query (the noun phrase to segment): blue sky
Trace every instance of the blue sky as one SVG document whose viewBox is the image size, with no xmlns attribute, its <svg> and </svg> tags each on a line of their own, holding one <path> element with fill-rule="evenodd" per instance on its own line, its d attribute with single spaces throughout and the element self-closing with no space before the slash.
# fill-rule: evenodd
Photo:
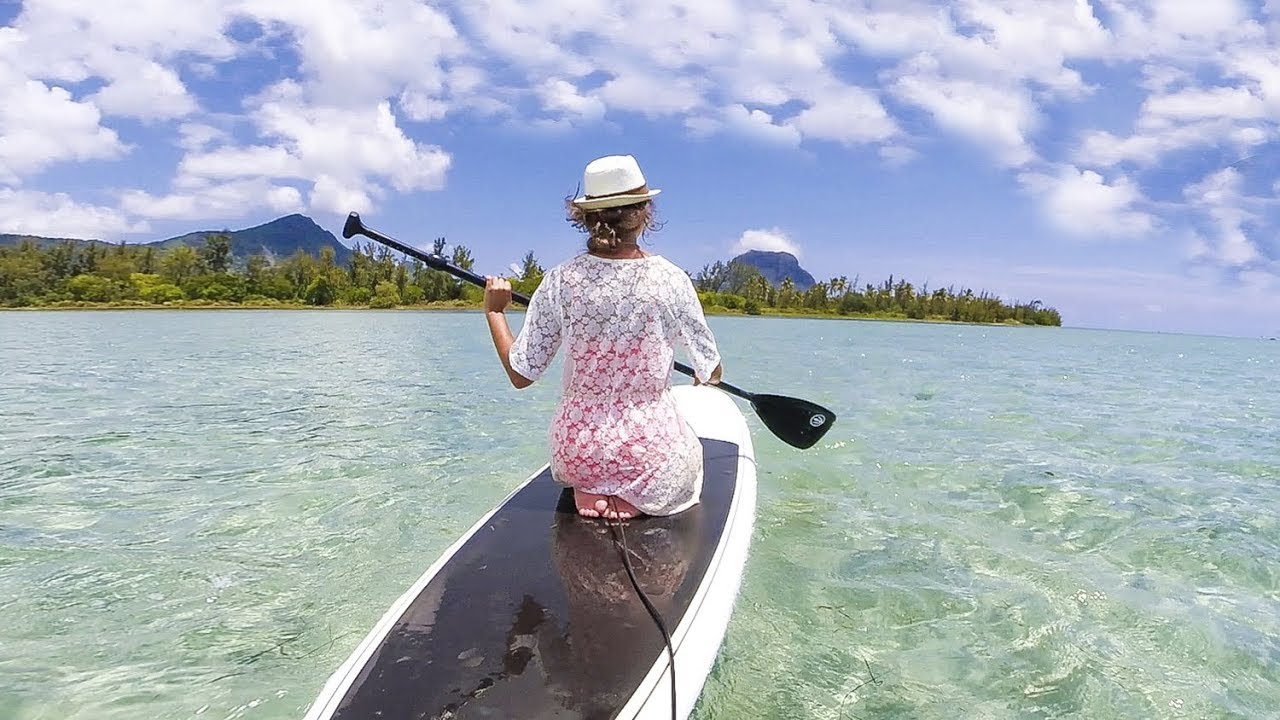
<svg viewBox="0 0 1280 720">
<path fill-rule="evenodd" d="M 920 285 L 983 288 L 1010 300 L 1042 299 L 1076 326 L 1257 336 L 1280 333 L 1280 0 L 1065 0 L 1031 3 L 1015 0 L 472 0 L 453 2 L 402 0 L 112 0 L 0 0 L 0 231 L 145 242 L 197 229 L 241 228 L 300 211 L 335 232 L 350 209 L 384 232 L 424 245 L 439 234 L 472 248 L 482 271 L 499 272 L 530 249 L 548 266 L 577 253 L 582 241 L 564 221 L 561 200 L 576 189 L 584 163 L 602 154 L 634 153 L 655 187 L 666 228 L 650 237 L 650 248 L 692 271 L 749 247 L 791 250 L 814 275 L 877 282 L 892 274 Z"/>
</svg>

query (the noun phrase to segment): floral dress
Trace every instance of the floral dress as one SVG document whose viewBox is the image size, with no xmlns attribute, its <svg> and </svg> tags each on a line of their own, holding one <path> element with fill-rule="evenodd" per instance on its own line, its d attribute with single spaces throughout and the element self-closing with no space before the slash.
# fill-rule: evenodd
<svg viewBox="0 0 1280 720">
<path fill-rule="evenodd" d="M 699 380 L 707 381 L 721 359 L 689 276 L 661 256 L 652 255 L 636 259 L 608 259 L 584 253 L 550 270 L 535 293 L 509 356 L 513 370 L 533 381 L 545 372 L 562 344 L 565 349 L 563 392 L 550 425 L 551 470 L 556 480 L 585 492 L 619 497 L 649 515 L 672 515 L 699 502 L 702 468 L 701 443 L 680 415 L 668 391 L 676 345 L 684 347 Z"/>
</svg>

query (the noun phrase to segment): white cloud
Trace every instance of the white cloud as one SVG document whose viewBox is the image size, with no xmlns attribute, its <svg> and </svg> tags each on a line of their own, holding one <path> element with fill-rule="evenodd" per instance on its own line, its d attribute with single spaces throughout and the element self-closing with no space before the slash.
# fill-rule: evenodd
<svg viewBox="0 0 1280 720">
<path fill-rule="evenodd" d="M 833 26 L 865 52 L 874 56 L 910 60 L 925 52 L 954 76 L 993 86 L 1006 86 L 1031 82 L 1057 96 L 1076 97 L 1089 92 L 1078 71 L 1067 66 L 1068 59 L 1097 57 L 1105 53 L 1112 37 L 1094 15 L 1087 0 L 1041 4 L 1033 7 L 1020 0 L 970 0 L 952 4 L 908 2 L 872 3 L 872 9 L 850 8 L 837 12 Z"/>
<path fill-rule="evenodd" d="M 1162 123 L 1149 125 L 1133 135 L 1121 137 L 1106 131 L 1094 131 L 1086 133 L 1075 155 L 1076 160 L 1082 164 L 1109 167 L 1125 162 L 1132 162 L 1146 166 L 1155 165 L 1172 152 L 1197 147 L 1213 147 L 1224 143 L 1243 148 L 1262 142 L 1266 137 L 1257 135 L 1255 129 L 1243 127 L 1228 119 L 1210 119 L 1184 123 Z"/>
<path fill-rule="evenodd" d="M 404 91 L 399 98 L 399 104 L 409 119 L 420 122 L 428 122 L 441 120 L 447 116 L 452 108 L 449 102 L 425 93 L 409 91 Z"/>
<path fill-rule="evenodd" d="M 1136 207 L 1143 200 L 1141 192 L 1133 181 L 1123 176 L 1109 183 L 1099 174 L 1090 170 L 1080 170 L 1073 166 L 1064 166 L 1054 175 L 1038 173 L 1024 173 L 1018 177 L 1026 188 L 1041 198 L 1049 218 L 1059 227 L 1073 234 L 1088 237 L 1132 237 L 1145 235 L 1154 227 L 1154 218 Z"/>
<path fill-rule="evenodd" d="M 203 123 L 189 122 L 181 124 L 178 128 L 179 136 L 178 145 L 184 149 L 194 152 L 203 150 L 211 145 L 225 143 L 230 141 L 230 136 L 225 130 Z"/>
<path fill-rule="evenodd" d="M 786 252 L 798 257 L 800 256 L 800 248 L 785 232 L 778 228 L 770 229 L 751 229 L 744 231 L 731 250 L 731 254 L 735 256 L 750 250 L 757 250 L 773 252 Z"/>
<path fill-rule="evenodd" d="M 574 84 L 562 79 L 546 81 L 539 89 L 538 93 L 545 107 L 553 111 L 586 121 L 598 120 L 604 116 L 606 107 L 603 101 L 596 97 L 583 95 Z"/>
<path fill-rule="evenodd" d="M 277 140 L 298 162 L 306 175 L 313 177 L 324 175 L 337 178 L 364 179 L 374 183 L 389 182 L 397 191 L 430 190 L 442 188 L 451 157 L 440 148 L 411 140 L 399 127 L 388 102 L 349 110 L 313 105 L 305 101 L 295 85 L 285 84 L 272 89 L 253 113 L 253 119 L 263 137 Z"/>
<path fill-rule="evenodd" d="M 1275 55 L 1274 43 L 1257 47 L 1236 48 L 1224 66 L 1231 75 L 1237 76 L 1254 87 L 1261 98 L 1269 117 L 1273 120 L 1280 119 L 1280 58 Z M 1274 35 L 1280 39 L 1280 28 Z"/>
<path fill-rule="evenodd" d="M 189 153 L 180 163 L 179 184 L 195 179 L 231 179 L 249 176 L 299 178 L 304 176 L 298 161 L 284 146 L 249 146 L 243 147 L 223 146 L 206 152 Z"/>
<path fill-rule="evenodd" d="M 1239 0 L 1217 0 L 1213 2 L 1186 2 L 1182 0 L 1151 0 L 1150 4 L 1153 27 L 1166 33 L 1186 37 L 1210 37 L 1234 32 L 1248 19 L 1249 13 Z"/>
<path fill-rule="evenodd" d="M 126 152 L 126 148 L 114 131 L 101 125 L 101 114 L 92 103 L 76 101 L 68 91 L 59 87 L 51 87 L 37 80 L 15 80 L 0 69 L 0 183 L 19 184 L 23 178 L 38 172 L 57 162 L 118 158 Z"/>
<path fill-rule="evenodd" d="M 264 208 L 280 213 L 297 212 L 305 208 L 300 192 L 294 187 L 274 184 L 263 178 L 251 178 L 208 183 L 190 182 L 178 191 L 165 195 L 156 195 L 140 190 L 125 191 L 121 196 L 121 210 L 132 215 L 153 219 L 182 220 L 232 220 Z"/>
<path fill-rule="evenodd" d="M 354 183 L 327 175 L 322 175 L 316 178 L 310 198 L 310 203 L 312 207 L 336 213 L 359 212 L 367 212 L 373 209 L 374 201 L 365 185 Z"/>
<path fill-rule="evenodd" d="M 281 83 L 248 103 L 246 117 L 228 119 L 255 128 L 258 137 L 235 143 L 226 131 L 201 121 L 178 125 L 175 141 L 189 153 L 178 166 L 172 194 L 128 193 L 130 207 L 163 217 L 187 217 L 219 209 L 250 186 L 274 188 L 254 201 L 273 207 L 295 206 L 298 190 L 278 188 L 280 179 L 313 184 L 313 206 L 330 210 L 335 203 L 376 196 L 390 188 L 403 192 L 437 189 L 443 184 L 450 157 L 436 146 L 408 139 L 390 110 L 388 97 L 406 97 L 418 116 L 435 114 L 430 102 L 492 108 L 492 103 L 459 96 L 486 90 L 483 73 L 465 62 L 446 70 L 442 63 L 466 50 L 445 12 L 410 0 L 315 0 L 305 3 L 197 0 L 177 6 L 162 0 L 122 0 L 118 3 L 69 3 L 52 0 L 30 0 L 11 28 L 0 29 L 0 111 L 0 182 L 14 184 L 58 161 L 118 158 L 127 150 L 107 123 L 111 116 L 130 116 L 154 123 L 188 116 L 199 108 L 178 72 L 183 65 L 203 68 L 216 78 L 218 63 L 241 54 L 259 54 L 270 42 L 237 43 L 224 33 L 233 22 L 256 24 L 268 40 L 288 44 L 299 56 L 298 80 Z M 78 85 L 87 95 L 46 84 L 41 77 Z"/>
<path fill-rule="evenodd" d="M 197 105 L 178 76 L 176 72 L 153 61 L 143 61 L 131 56 L 118 73 L 115 80 L 88 98 L 106 114 L 135 117 L 147 120 L 181 118 L 197 110 Z"/>
<path fill-rule="evenodd" d="M 899 135 L 901 131 L 875 95 L 863 88 L 850 86 L 834 88 L 829 92 L 822 94 L 809 106 L 787 122 L 806 137 L 829 140 L 851 144 L 887 141 Z"/>
<path fill-rule="evenodd" d="M 4 218 L 3 232 L 49 237 L 114 240 L 125 234 L 144 232 L 150 228 L 145 222 L 130 221 L 125 214 L 113 208 L 79 203 L 64 193 L 48 193 L 0 188 L 0 217 Z"/>
<path fill-rule="evenodd" d="M 128 0 L 109 9 L 32 0 L 19 20 L 24 46 L 42 49 L 23 69 L 78 80 L 100 78 L 106 85 L 85 100 L 107 115 L 126 114 L 153 120 L 186 116 L 198 107 L 177 71 L 181 63 L 216 71 L 220 61 L 284 42 L 298 55 L 299 111 L 366 111 L 393 97 L 406 119 L 430 123 L 462 110 L 550 126 L 599 122 L 614 113 L 680 117 L 694 133 L 729 132 L 781 144 L 813 139 L 892 146 L 885 157 L 901 158 L 911 144 L 864 74 L 850 72 L 844 63 L 858 52 L 889 66 L 880 76 L 890 94 L 931 114 L 938 126 L 992 150 L 1001 163 L 1020 168 L 1038 161 L 1032 137 L 1044 119 L 1039 104 L 1046 99 L 1074 100 L 1092 91 L 1071 61 L 1114 57 L 1115 34 L 1101 24 L 1087 0 L 1028 7 L 1014 0 L 972 0 L 949 6 L 934 2 L 831 4 L 780 4 L 767 0 L 672 0 L 658 4 L 636 0 L 477 0 L 426 5 L 408 0 L 315 0 L 309 3 L 195 0 L 176 12 L 161 0 Z M 1123 32 L 1184 33 L 1193 26 L 1200 37 L 1243 39 L 1238 11 L 1181 9 L 1166 3 L 1147 11 L 1116 0 L 1108 6 Z M 183 140 L 196 154 L 184 161 L 182 173 L 212 162 L 228 145 L 206 137 Z M 238 43 L 224 32 L 234 22 L 256 24 L 266 38 Z M 433 188 L 439 183 L 406 178 L 402 170 L 391 173 L 393 187 Z M 278 142 L 311 178 L 318 174 L 286 140 Z M 514 107 L 533 100 L 545 115 L 513 113 Z M 320 168 L 343 187 L 353 183 L 332 167 Z M 83 43 L 69 42 L 72 27 L 82 28 Z M 265 134 L 243 144 L 267 147 Z M 249 107 L 259 122 L 266 107 Z"/>
<path fill-rule="evenodd" d="M 368 108 L 323 107 L 308 103 L 304 87 L 285 81 L 252 100 L 250 117 L 263 143 L 250 145 L 223 144 L 189 152 L 180 164 L 172 196 L 156 197 L 143 193 L 129 194 L 131 211 L 149 217 L 198 217 L 201 212 L 221 212 L 231 201 L 240 202 L 245 193 L 262 192 L 260 196 L 242 200 L 255 205 L 290 211 L 309 208 L 340 213 L 370 210 L 389 187 L 401 192 L 442 188 L 452 158 L 440 148 L 413 141 L 400 128 L 387 100 Z M 312 185 L 308 202 L 304 205 L 294 184 Z"/>
<path fill-rule="evenodd" d="M 1121 59 L 1168 58 L 1182 64 L 1214 59 L 1222 49 L 1256 41 L 1265 36 L 1263 29 L 1249 18 L 1249 12 L 1239 0 L 1217 0 L 1213 2 L 1185 2 L 1181 0 L 1149 0 L 1142 2 L 1131 0 L 1098 0 L 1111 18 L 1110 25 L 1116 41 L 1108 48 L 1107 55 Z"/>
<path fill-rule="evenodd" d="M 716 115 L 693 117 L 686 120 L 686 125 L 696 136 L 708 136 L 725 131 L 756 141 L 787 146 L 798 145 L 801 141 L 801 135 L 793 126 L 776 124 L 772 115 L 758 108 L 749 110 L 744 105 L 736 104 L 719 110 Z"/>
<path fill-rule="evenodd" d="M 291 42 L 300 55 L 301 71 L 310 98 L 319 105 L 342 107 L 365 107 L 397 95 L 405 89 L 428 96 L 438 96 L 450 87 L 450 78 L 442 63 L 459 56 L 466 48 L 451 20 L 440 8 L 409 0 L 314 0 L 284 3 L 274 0 L 244 0 L 244 12 Z"/>
<path fill-rule="evenodd" d="M 737 133 L 747 137 L 784 145 L 798 145 L 801 141 L 801 134 L 793 127 L 777 124 L 771 114 L 758 108 L 749 110 L 744 105 L 736 104 L 725 109 L 726 125 Z"/>
<path fill-rule="evenodd" d="M 227 59 L 235 53 L 234 43 L 222 33 L 230 19 L 240 14 L 237 7 L 222 0 L 186 0 L 179 6 L 168 0 L 115 0 L 109 3 L 56 0 L 26 0 L 14 25 L 31 42 L 22 49 L 31 66 L 49 66 L 45 71 L 55 73 L 47 76 L 70 80 L 105 74 L 106 66 L 124 53 L 166 61 L 182 53 L 194 53 L 214 59 Z"/>
<path fill-rule="evenodd" d="M 1193 257 L 1231 268 L 1243 268 L 1260 262 L 1264 257 L 1245 226 L 1258 218 L 1246 207 L 1248 200 L 1242 191 L 1243 179 L 1241 173 L 1234 168 L 1227 168 L 1208 175 L 1200 181 L 1189 185 L 1184 190 L 1184 194 L 1190 204 L 1205 214 L 1216 233 L 1215 237 L 1203 240 L 1193 252 Z"/>
<path fill-rule="evenodd" d="M 730 133 L 751 135 L 762 141 L 792 143 L 798 137 L 831 139 L 843 142 L 877 142 L 896 135 L 896 125 L 871 92 L 838 78 L 831 64 L 848 50 L 832 30 L 834 8 L 795 4 L 784 7 L 769 2 L 712 0 L 654 3 L 627 1 L 614 6 L 583 0 L 566 9 L 564 0 L 477 0 L 461 7 L 466 27 L 512 71 L 528 77 L 541 108 L 552 120 L 606 117 L 609 112 L 680 118 L 694 134 Z M 802 112 L 792 116 L 772 109 L 795 101 Z M 528 119 L 529 123 L 548 124 L 547 118 Z"/>
<path fill-rule="evenodd" d="M 887 164 L 893 167 L 904 166 L 920 156 L 920 153 L 913 149 L 902 145 L 885 145 L 880 148 L 880 154 Z"/>
<path fill-rule="evenodd" d="M 803 146 L 814 141 L 870 146 L 890 167 L 911 161 L 934 131 L 984 150 L 1025 186 L 1059 227 L 1085 236 L 1139 236 L 1189 208 L 1204 218 L 1202 258 L 1226 267 L 1262 268 L 1268 251 L 1254 200 L 1199 184 L 1176 203 L 1152 204 L 1131 165 L 1152 169 L 1192 148 L 1238 155 L 1280 134 L 1280 27 L 1244 2 L 1161 0 L 1065 0 L 1048 4 L 1011 0 L 870 0 L 781 2 L 777 0 L 348 0 L 224 0 L 84 2 L 27 0 L 11 28 L 0 28 L 0 187 L 29 183 L 54 164 L 126 158 L 139 126 L 184 152 L 167 187 L 122 192 L 118 210 L 39 196 L 73 225 L 128 229 L 141 218 L 233 217 L 253 209 L 365 211 L 394 193 L 426 192 L 443 187 L 452 163 L 442 119 L 565 129 L 656 119 L 695 135 L 729 134 L 747 145 Z M 226 98 L 193 94 L 224 79 L 232 60 L 273 62 L 270 85 L 239 107 L 225 108 Z M 1077 104 L 1104 87 L 1124 98 L 1101 115 Z M 791 242 L 779 231 L 751 230 L 740 239 L 782 248 Z M 1079 145 L 1064 158 L 1059 145 L 1066 127 Z M 1111 86 L 1133 70 L 1142 74 L 1128 89 Z"/>
<path fill-rule="evenodd" d="M 408 119 L 419 122 L 428 122 L 441 120 L 452 114 L 469 113 L 480 118 L 512 114 L 518 101 L 518 92 L 510 88 L 501 86 L 492 80 L 486 71 L 479 67 L 463 64 L 453 64 L 446 70 L 440 83 L 414 83 L 407 86 L 400 94 L 398 100 L 400 107 Z"/>
<path fill-rule="evenodd" d="M 663 77 L 651 71 L 626 71 L 606 82 L 599 90 L 600 97 L 614 108 L 637 112 L 644 115 L 653 116 L 687 113 L 698 109 L 704 105 L 702 82 L 693 78 L 677 78 Z"/>
<path fill-rule="evenodd" d="M 1143 79 L 1139 82 L 1140 86 L 1152 93 L 1159 94 L 1168 92 L 1176 87 L 1184 86 L 1192 83 L 1194 79 L 1193 75 L 1185 69 L 1171 65 L 1161 64 L 1147 64 L 1142 67 Z"/>
<path fill-rule="evenodd" d="M 545 0 L 470 0 L 460 3 L 459 11 L 465 23 L 481 45 L 495 56 L 521 60 L 520 65 L 541 74 L 559 72 L 567 76 L 582 76 L 592 71 L 591 63 L 564 46 L 560 42 L 578 28 L 603 28 L 607 31 L 625 28 L 621 13 L 612 17 L 600 2 L 581 2 L 569 7 L 562 3 Z"/>
<path fill-rule="evenodd" d="M 929 112 L 939 126 L 992 149 L 999 161 L 1011 167 L 1025 166 L 1037 158 L 1027 136 L 1038 126 L 1040 119 L 1037 107 L 1025 89 L 987 85 L 967 80 L 944 78 L 937 74 L 937 61 L 930 58 L 923 59 L 892 84 L 892 91 L 901 100 L 918 106 Z"/>
<path fill-rule="evenodd" d="M 62 85 L 97 79 L 103 86 L 87 99 L 105 115 L 157 119 L 182 117 L 198 107 L 172 65 L 178 56 L 187 54 L 225 60 L 234 54 L 234 45 L 221 31 L 237 12 L 225 3 L 214 0 L 191 0 L 178 8 L 165 0 L 124 0 L 108 3 L 79 3 L 50 0 L 33 0 L 23 3 L 23 9 L 8 32 L 8 42 L 0 42 L 0 61 L 25 78 Z"/>
<path fill-rule="evenodd" d="M 1241 87 L 1215 87 L 1206 89 L 1194 88 L 1184 89 L 1175 93 L 1162 95 L 1153 95 L 1144 103 L 1143 112 L 1151 116 L 1183 120 L 1210 118 L 1260 119 L 1265 116 L 1265 109 L 1262 99 L 1247 88 Z"/>
</svg>

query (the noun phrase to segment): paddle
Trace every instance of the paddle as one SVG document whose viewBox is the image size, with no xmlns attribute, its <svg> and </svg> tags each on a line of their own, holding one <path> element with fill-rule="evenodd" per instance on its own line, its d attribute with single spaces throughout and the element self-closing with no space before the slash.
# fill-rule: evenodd
<svg viewBox="0 0 1280 720">
<path fill-rule="evenodd" d="M 720 382 L 714 386 L 749 402 L 765 426 L 784 442 L 801 449 L 809 448 L 822 438 L 832 426 L 836 417 L 834 413 L 814 403 L 805 400 L 777 395 L 750 393 L 725 382 Z M 421 251 L 365 226 L 357 213 L 351 212 L 345 222 L 342 233 L 344 238 L 349 239 L 358 234 L 363 235 L 421 261 L 430 267 L 450 274 L 481 287 L 486 285 L 485 277 L 452 264 L 442 256 Z M 693 369 L 677 361 L 673 367 L 680 372 L 691 377 L 695 376 Z M 513 299 L 526 306 L 531 299 L 519 293 L 513 293 Z"/>
</svg>

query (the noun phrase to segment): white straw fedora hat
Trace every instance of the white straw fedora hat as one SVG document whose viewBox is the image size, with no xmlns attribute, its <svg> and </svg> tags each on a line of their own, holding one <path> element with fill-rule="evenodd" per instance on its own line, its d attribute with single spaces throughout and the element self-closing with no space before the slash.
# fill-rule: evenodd
<svg viewBox="0 0 1280 720">
<path fill-rule="evenodd" d="M 613 155 L 595 159 L 585 167 L 583 179 L 583 196 L 572 200 L 575 205 L 585 210 L 615 207 L 644 202 L 658 195 L 662 191 L 649 188 L 637 162 L 632 155 Z"/>
</svg>

